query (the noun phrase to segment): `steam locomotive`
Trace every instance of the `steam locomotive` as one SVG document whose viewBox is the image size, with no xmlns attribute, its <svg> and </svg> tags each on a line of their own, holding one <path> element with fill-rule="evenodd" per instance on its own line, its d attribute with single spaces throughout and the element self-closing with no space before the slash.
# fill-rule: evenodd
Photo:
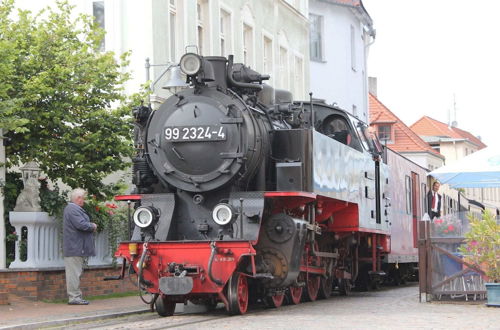
<svg viewBox="0 0 500 330">
<path fill-rule="evenodd" d="M 179 64 L 190 86 L 170 97 L 155 112 L 145 106 L 136 107 L 133 112 L 136 121 L 135 142 L 137 153 L 133 161 L 134 194 L 115 198 L 134 201 L 136 206 L 133 215 L 134 229 L 129 241 L 121 242 L 115 255 L 124 259 L 121 278 L 128 264 L 137 276 L 139 286 L 153 295 L 150 302 L 161 316 L 173 315 L 176 303 L 190 302 L 212 306 L 222 301 L 230 314 L 245 314 L 250 303 L 262 301 L 272 307 L 280 307 L 285 301 L 292 304 L 328 297 L 334 288 L 347 295 L 353 286 L 370 286 L 383 276 L 382 261 L 390 252 L 390 225 L 389 169 L 382 156 L 383 149 L 366 124 L 337 107 L 313 100 L 296 102 L 289 91 L 274 89 L 263 82 L 270 78 L 240 63 L 233 63 L 233 57 L 205 57 L 189 52 L 182 57 Z"/>
</svg>

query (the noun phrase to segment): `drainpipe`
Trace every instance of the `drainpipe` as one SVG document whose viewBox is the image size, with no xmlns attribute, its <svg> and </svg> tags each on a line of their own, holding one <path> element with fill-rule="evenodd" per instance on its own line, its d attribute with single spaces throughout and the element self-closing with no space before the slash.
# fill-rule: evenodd
<svg viewBox="0 0 500 330">
<path fill-rule="evenodd" d="M 368 48 L 375 42 L 375 38 L 376 34 L 374 29 L 370 25 L 369 29 L 369 33 L 368 36 L 371 37 L 371 41 L 367 43 L 365 40 L 364 51 L 364 78 L 363 76 L 364 82 L 363 86 L 364 100 L 364 109 L 363 109 L 366 115 L 365 121 L 369 124 L 369 108 L 368 95 L 369 91 L 368 84 L 368 67 L 367 63 L 368 57 Z"/>
</svg>

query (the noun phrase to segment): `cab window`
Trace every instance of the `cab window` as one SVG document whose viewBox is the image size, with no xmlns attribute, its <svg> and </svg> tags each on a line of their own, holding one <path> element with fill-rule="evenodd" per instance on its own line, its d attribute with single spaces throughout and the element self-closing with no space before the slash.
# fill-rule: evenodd
<svg viewBox="0 0 500 330">
<path fill-rule="evenodd" d="M 370 148 L 368 143 L 367 138 L 365 134 L 365 128 L 367 127 L 360 123 L 359 121 L 357 125 L 356 124 L 356 129 L 362 145 L 365 150 L 370 151 Z"/>
<path fill-rule="evenodd" d="M 357 150 L 361 151 L 361 147 L 357 137 L 353 132 L 351 127 L 348 122 L 343 116 L 337 115 L 333 115 L 326 117 L 320 128 L 320 132 L 325 135 L 337 141 Z"/>
</svg>

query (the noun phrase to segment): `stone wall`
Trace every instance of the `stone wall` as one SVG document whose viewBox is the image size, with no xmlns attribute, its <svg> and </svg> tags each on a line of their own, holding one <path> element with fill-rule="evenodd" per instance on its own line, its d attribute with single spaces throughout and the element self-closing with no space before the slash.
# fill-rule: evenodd
<svg viewBox="0 0 500 330">
<path fill-rule="evenodd" d="M 66 298 L 66 285 L 64 268 L 52 268 L 54 269 L 26 270 L 0 270 L 0 291 L 9 295 L 13 295 L 32 300 L 50 300 Z M 121 268 L 106 267 L 96 267 L 86 268 L 83 273 L 81 280 L 81 288 L 84 297 L 132 291 L 136 290 L 136 286 L 127 278 L 117 281 L 103 281 L 104 277 L 119 275 Z M 4 294 L 0 296 L 0 304 L 5 304 L 7 299 Z"/>
</svg>

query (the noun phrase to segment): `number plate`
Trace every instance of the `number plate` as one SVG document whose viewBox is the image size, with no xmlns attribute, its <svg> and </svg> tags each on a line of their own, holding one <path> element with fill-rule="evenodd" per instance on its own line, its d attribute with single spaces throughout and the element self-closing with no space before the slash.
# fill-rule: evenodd
<svg viewBox="0 0 500 330">
<path fill-rule="evenodd" d="M 180 142 L 203 141 L 221 141 L 226 140 L 226 128 L 220 125 L 201 125 L 199 126 L 184 126 L 166 127 L 164 130 L 164 135 L 166 140 L 170 142 Z"/>
</svg>

